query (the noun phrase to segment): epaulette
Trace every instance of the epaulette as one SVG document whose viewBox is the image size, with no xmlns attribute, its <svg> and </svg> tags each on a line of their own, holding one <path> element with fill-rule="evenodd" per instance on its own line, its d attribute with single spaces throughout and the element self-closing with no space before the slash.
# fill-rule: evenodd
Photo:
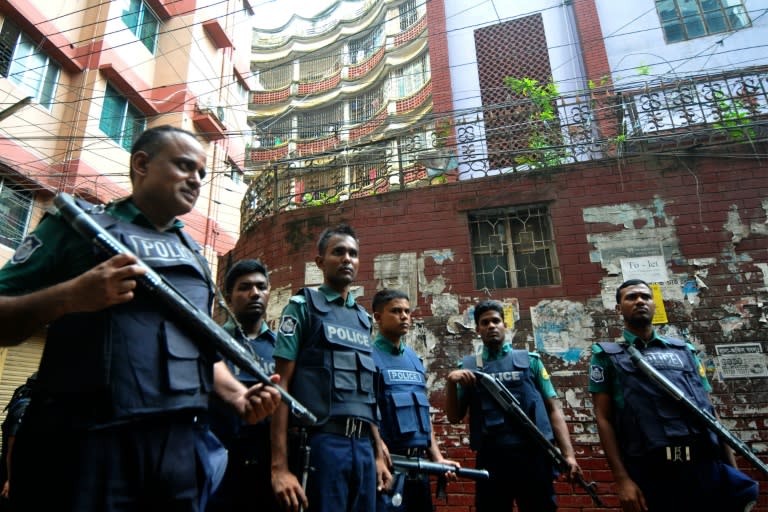
<svg viewBox="0 0 768 512">
<path fill-rule="evenodd" d="M 291 302 L 298 304 L 305 304 L 307 303 L 306 298 L 302 295 L 295 295 L 290 298 L 290 302 Z"/>
<path fill-rule="evenodd" d="M 541 357 L 539 353 L 535 352 L 530 352 L 529 350 L 528 355 L 537 359 L 541 359 Z"/>
</svg>

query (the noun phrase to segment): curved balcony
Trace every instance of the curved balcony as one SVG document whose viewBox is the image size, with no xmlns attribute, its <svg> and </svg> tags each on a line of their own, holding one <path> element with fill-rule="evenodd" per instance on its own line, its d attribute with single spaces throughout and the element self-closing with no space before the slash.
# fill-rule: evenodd
<svg viewBox="0 0 768 512">
<path fill-rule="evenodd" d="M 430 80 L 418 91 L 410 96 L 396 101 L 396 112 L 398 115 L 412 111 L 423 104 L 431 98 L 432 94 L 432 82 Z"/>
<path fill-rule="evenodd" d="M 267 162 L 271 161 L 282 160 L 288 157 L 288 143 L 283 143 L 282 145 L 268 148 L 251 148 L 249 157 L 251 162 Z"/>
<path fill-rule="evenodd" d="M 381 62 L 385 54 L 385 47 L 382 46 L 368 59 L 360 64 L 350 65 L 348 69 L 348 80 L 356 80 L 366 75 Z"/>
<path fill-rule="evenodd" d="M 349 130 L 349 136 L 350 140 L 357 140 L 370 134 L 375 132 L 378 128 L 384 124 L 388 114 L 386 108 L 384 108 L 379 113 L 369 120 Z"/>
<path fill-rule="evenodd" d="M 397 47 L 401 46 L 417 38 L 427 27 L 427 16 L 425 14 L 414 24 L 403 32 L 399 33 L 394 36 L 394 46 Z"/>
<path fill-rule="evenodd" d="M 341 81 L 341 68 L 332 75 L 324 78 L 318 81 L 308 82 L 303 82 L 298 84 L 298 95 L 302 97 L 317 94 L 328 91 L 338 86 Z"/>
<path fill-rule="evenodd" d="M 334 135 L 328 137 L 309 140 L 296 143 L 297 152 L 298 156 L 307 156 L 323 152 L 336 146 L 339 142 L 338 136 Z"/>
<path fill-rule="evenodd" d="M 255 91 L 251 93 L 250 100 L 251 98 L 249 108 L 254 108 L 250 105 L 268 105 L 282 102 L 290 98 L 291 93 L 290 92 L 291 87 L 289 85 L 281 89 L 268 91 Z"/>
</svg>

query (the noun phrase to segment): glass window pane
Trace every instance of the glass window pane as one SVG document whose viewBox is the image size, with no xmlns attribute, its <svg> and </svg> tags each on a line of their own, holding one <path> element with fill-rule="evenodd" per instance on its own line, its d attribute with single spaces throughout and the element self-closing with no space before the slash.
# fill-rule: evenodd
<svg viewBox="0 0 768 512">
<path fill-rule="evenodd" d="M 130 0 L 128 7 L 122 12 L 121 18 L 127 27 L 136 35 L 137 28 L 139 21 L 140 12 L 142 5 L 142 0 Z"/>
<path fill-rule="evenodd" d="M 738 29 L 743 28 L 749 26 L 751 22 L 747 13 L 743 6 L 735 6 L 727 8 L 727 15 L 732 29 Z"/>
<path fill-rule="evenodd" d="M 678 20 L 678 13 L 673 0 L 662 0 L 656 3 L 658 13 L 660 18 L 662 22 L 667 21 L 674 20 Z"/>
<path fill-rule="evenodd" d="M 144 13 L 144 17 L 142 25 L 140 29 L 139 37 L 150 52 L 154 53 L 156 44 L 157 34 L 159 22 L 149 10 L 145 8 Z"/>
<path fill-rule="evenodd" d="M 708 33 L 714 33 L 723 32 L 728 30 L 725 18 L 723 14 L 720 10 L 705 13 L 705 20 L 706 26 Z"/>
<path fill-rule="evenodd" d="M 700 17 L 689 17 L 684 20 L 685 28 L 688 39 L 700 37 L 706 34 L 703 23 Z"/>
<path fill-rule="evenodd" d="M 14 50 L 20 34 L 20 29 L 6 18 L 3 22 L 2 29 L 0 32 L 0 76 L 8 77 L 10 67 Z"/>
<path fill-rule="evenodd" d="M 115 90 L 111 86 L 107 86 L 99 125 L 100 129 L 113 140 L 119 143 L 120 139 L 120 130 L 123 111 L 125 107 L 126 100 L 119 96 Z"/>
<path fill-rule="evenodd" d="M 60 75 L 60 70 L 59 66 L 49 60 L 49 62 L 42 90 L 40 96 L 39 103 L 49 109 L 52 107 L 59 75 Z"/>
</svg>

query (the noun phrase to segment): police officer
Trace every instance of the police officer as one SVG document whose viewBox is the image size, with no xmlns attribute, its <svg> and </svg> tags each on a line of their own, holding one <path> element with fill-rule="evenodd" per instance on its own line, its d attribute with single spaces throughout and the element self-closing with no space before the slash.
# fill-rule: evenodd
<svg viewBox="0 0 768 512">
<path fill-rule="evenodd" d="M 589 383 L 600 440 L 617 484 L 617 493 L 623 510 L 627 512 L 660 512 L 686 510 L 715 510 L 723 512 L 740 512 L 750 509 L 757 498 L 758 484 L 736 469 L 734 456 L 729 446 L 722 450 L 716 436 L 683 411 L 681 407 L 636 368 L 621 344 L 610 342 L 593 344 Z M 616 293 L 616 310 L 624 321 L 623 343 L 635 346 L 656 369 L 681 390 L 704 411 L 715 415 L 709 395 L 712 389 L 693 345 L 674 339 L 660 336 L 652 326 L 655 307 L 652 291 L 645 281 L 633 279 L 621 283 Z"/>
<path fill-rule="evenodd" d="M 581 471 L 577 463 L 565 420 L 549 377 L 538 355 L 524 350 L 515 350 L 505 339 L 506 329 L 502 305 L 495 301 L 482 301 L 473 309 L 476 329 L 484 345 L 482 354 L 464 356 L 461 369 L 452 371 L 447 377 L 446 396 L 446 414 L 450 422 L 459 423 L 470 409 L 470 447 L 477 452 L 476 467 L 490 471 L 490 479 L 476 482 L 476 506 L 478 512 L 512 511 L 513 501 L 520 512 L 543 512 L 557 510 L 553 483 L 555 475 L 552 459 L 531 440 L 515 419 L 507 417 L 502 409 L 482 386 L 476 386 L 476 378 L 472 370 L 478 369 L 497 376 L 519 401 L 522 407 L 544 435 L 555 441 L 570 466 L 567 477 L 572 478 Z"/>
<path fill-rule="evenodd" d="M 213 398 L 211 405 L 211 429 L 228 450 L 228 462 L 224 479 L 212 498 L 206 512 L 227 512 L 238 509 L 247 510 L 253 508 L 254 497 L 258 497 L 260 512 L 280 511 L 273 497 L 271 483 L 269 422 L 268 418 L 256 424 L 248 425 L 221 400 Z M 270 293 L 270 287 L 267 267 L 260 261 L 253 258 L 237 261 L 229 270 L 224 278 L 224 295 L 232 315 L 222 327 L 249 351 L 265 374 L 274 374 L 273 354 L 276 334 L 269 329 L 265 320 Z M 227 361 L 228 368 L 245 386 L 250 387 L 258 382 L 257 378 Z"/>
<path fill-rule="evenodd" d="M 280 397 L 275 389 L 255 386 L 249 390 L 233 377 L 211 349 L 199 348 L 182 325 L 165 315 L 160 304 L 135 281 L 145 272 L 133 255 L 123 254 L 106 259 L 58 215 L 48 215 L 0 272 L 0 342 L 6 345 L 18 343 L 47 324 L 47 338 L 33 395 L 15 445 L 10 497 L 18 510 L 44 510 L 53 502 L 60 511 L 165 510 L 198 512 L 214 484 L 221 466 L 223 450 L 199 419 L 213 390 L 249 421 L 258 421 L 275 409 Z M 91 212 L 92 218 L 124 243 L 207 315 L 211 302 L 211 281 L 199 247 L 183 230 L 183 224 L 176 217 L 193 209 L 205 174 L 206 153 L 193 134 L 167 125 L 142 132 L 132 147 L 129 164 L 133 195 Z M 214 377 L 214 362 L 220 366 Z"/>
<path fill-rule="evenodd" d="M 378 333 L 374 341 L 373 356 L 379 371 L 377 398 L 381 414 L 380 429 L 381 437 L 389 453 L 412 457 L 427 458 L 434 462 L 459 466 L 457 462 L 446 460 L 440 451 L 432 426 L 429 401 L 426 390 L 426 371 L 419 356 L 403 340 L 411 325 L 411 311 L 408 295 L 398 290 L 384 289 L 375 294 L 372 303 L 374 319 L 378 326 Z M 403 482 L 396 488 L 380 493 L 377 503 L 377 512 L 427 512 L 433 510 L 433 506 L 428 475 L 397 475 L 393 476 L 395 482 Z M 395 493 L 400 494 L 400 503 L 391 501 Z M 456 477 L 452 472 L 444 478 Z"/>
<path fill-rule="evenodd" d="M 344 224 L 324 230 L 318 242 L 316 264 L 323 273 L 324 281 L 318 290 L 306 288 L 291 298 L 282 313 L 275 350 L 276 372 L 295 398 L 308 406 L 318 419 L 318 426 L 307 430 L 311 471 L 308 475 L 306 494 L 297 475 L 301 476 L 302 468 L 290 469 L 288 463 L 288 408 L 282 403 L 272 420 L 272 483 L 278 502 L 289 511 L 309 506 L 313 512 L 369 512 L 375 509 L 377 487 L 387 484 L 390 476 L 385 464 L 376 423 L 376 403 L 374 391 L 375 364 L 372 355 L 370 315 L 356 303 L 350 289 L 359 268 L 359 243 L 352 228 Z"/>
</svg>

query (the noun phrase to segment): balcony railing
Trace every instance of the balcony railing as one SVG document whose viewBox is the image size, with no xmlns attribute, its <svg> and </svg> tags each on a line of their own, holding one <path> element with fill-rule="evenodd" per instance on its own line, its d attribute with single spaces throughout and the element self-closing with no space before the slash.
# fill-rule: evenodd
<svg viewBox="0 0 768 512">
<path fill-rule="evenodd" d="M 431 121 L 445 128 L 389 139 L 383 148 L 381 142 L 360 143 L 352 147 L 337 145 L 313 160 L 308 156 L 288 155 L 285 159 L 262 163 L 251 183 L 242 207 L 242 227 L 246 229 L 265 216 L 287 209 L 325 204 L 406 187 L 427 186 L 453 179 L 467 179 L 495 174 L 545 168 L 558 168 L 574 163 L 670 151 L 703 144 L 741 143 L 752 144 L 765 139 L 768 131 L 768 66 L 726 73 L 683 78 L 672 81 L 643 83 L 631 88 L 586 90 L 576 94 L 559 96 L 552 102 L 555 119 L 542 119 L 539 105 L 529 99 L 515 99 L 506 103 Z M 505 166 L 491 166 L 501 158 Z M 433 135 L 430 141 L 423 137 L 427 132 Z M 317 173 L 329 175 L 321 180 Z M 412 145 L 407 137 L 415 138 Z"/>
</svg>

